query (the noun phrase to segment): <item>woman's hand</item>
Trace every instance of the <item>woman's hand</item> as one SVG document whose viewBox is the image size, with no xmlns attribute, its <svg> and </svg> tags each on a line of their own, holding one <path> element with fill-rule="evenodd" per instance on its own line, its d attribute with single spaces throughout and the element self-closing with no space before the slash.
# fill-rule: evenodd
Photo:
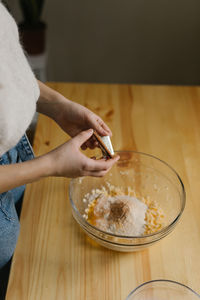
<svg viewBox="0 0 200 300">
<path fill-rule="evenodd" d="M 80 151 L 80 147 L 93 135 L 93 129 L 86 130 L 88 131 L 83 131 L 67 142 L 50 152 L 45 155 L 48 160 L 48 164 L 50 167 L 48 175 L 53 176 L 61 176 L 73 178 L 83 176 L 90 176 L 101 177 L 105 175 L 119 158 L 119 155 L 111 159 L 107 160 L 104 159 L 96 160 L 87 157 L 82 153 Z"/>
<path fill-rule="evenodd" d="M 59 99 L 57 103 L 59 108 L 59 114 L 55 114 L 55 120 L 65 132 L 66 132 L 72 137 L 78 134 L 79 132 L 92 128 L 98 132 L 101 136 L 109 135 L 110 136 L 112 135 L 111 131 L 101 118 L 91 111 L 85 107 L 75 102 L 69 100 L 60 94 L 58 96 Z"/>
<path fill-rule="evenodd" d="M 39 82 L 40 89 L 41 93 L 37 105 L 37 110 L 42 113 L 45 114 L 55 120 L 60 127 L 68 134 L 72 137 L 76 136 L 80 132 L 91 128 L 97 131 L 100 136 L 104 136 L 107 135 L 111 136 L 113 134 L 109 128 L 100 117 L 85 107 L 79 104 L 74 102 L 67 99 L 63 96 L 52 89 L 43 84 L 44 83 Z M 82 150 L 88 147 L 93 148 L 98 145 L 95 139 L 91 138 L 91 139 L 82 145 Z"/>
<path fill-rule="evenodd" d="M 87 141 L 91 136 L 93 134 L 93 130 L 89 129 L 91 130 L 84 131 L 80 133 L 69 141 L 50 152 L 44 155 L 38 157 L 32 160 L 20 163 L 0 166 L 0 193 L 10 190 L 18 186 L 33 182 L 45 177 L 52 176 L 59 176 L 73 178 L 73 177 L 88 176 L 102 177 L 108 172 L 113 165 L 119 158 L 119 155 L 113 158 L 108 160 L 103 159 L 99 160 L 90 159 L 81 153 L 80 150 L 81 145 Z"/>
<path fill-rule="evenodd" d="M 109 135 L 111 137 L 112 133 L 108 126 L 104 123 L 102 119 L 94 113 L 85 107 L 77 103 L 64 99 L 63 100 L 62 104 L 60 104 L 61 108 L 61 114 L 57 116 L 56 121 L 62 129 L 72 137 L 73 137 L 82 131 L 91 128 L 97 131 L 101 137 L 102 136 Z M 83 150 L 87 148 L 88 147 L 92 149 L 99 145 L 98 144 L 96 140 L 92 137 L 81 146 Z"/>
<path fill-rule="evenodd" d="M 97 142 L 92 139 L 93 129 L 97 131 L 101 135 L 111 135 L 111 131 L 101 118 L 86 108 L 65 98 L 60 94 L 40 82 L 39 83 L 41 93 L 37 105 L 37 111 L 42 113 L 50 117 L 56 121 L 64 131 L 70 135 L 72 139 L 50 152 L 44 155 L 38 157 L 32 160 L 17 164 L 5 165 L 0 166 L 0 193 L 10 190 L 18 186 L 36 181 L 44 177 L 51 176 L 61 176 L 70 178 L 84 176 L 90 176 L 101 177 L 105 175 L 119 158 L 119 156 L 117 156 L 107 160 L 103 159 L 97 160 L 86 157 L 80 150 L 87 147 L 94 148 Z"/>
</svg>

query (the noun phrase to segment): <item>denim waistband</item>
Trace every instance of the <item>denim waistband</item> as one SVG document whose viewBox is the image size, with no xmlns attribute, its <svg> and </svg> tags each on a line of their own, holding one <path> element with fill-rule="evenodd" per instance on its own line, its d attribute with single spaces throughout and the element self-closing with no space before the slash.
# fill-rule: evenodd
<svg viewBox="0 0 200 300">
<path fill-rule="evenodd" d="M 0 165 L 2 165 L 20 162 L 21 160 L 22 162 L 25 161 L 30 160 L 34 158 L 34 155 L 33 150 L 30 144 L 26 135 L 25 133 L 16 146 L 11 149 L 2 156 L 0 158 Z"/>
<path fill-rule="evenodd" d="M 21 139 L 17 145 L 18 146 L 16 146 L 20 156 L 21 160 L 24 161 L 30 160 L 34 158 L 34 153 L 31 145 L 30 144 L 30 143 L 26 135 L 26 133 Z"/>
<path fill-rule="evenodd" d="M 31 146 L 26 135 L 24 135 L 15 147 L 14 147 L 8 151 L 2 156 L 0 158 L 0 165 L 5 165 L 23 162 L 24 161 L 30 160 L 34 158 L 34 154 Z M 15 200 L 16 203 L 23 193 L 25 188 L 25 186 L 21 186 L 21 187 L 14 188 L 14 189 L 10 191 L 11 193 L 12 191 L 14 202 Z M 5 193 L 0 194 L 0 203 L 2 199 L 6 197 L 6 194 L 9 192 L 3 192 Z"/>
</svg>

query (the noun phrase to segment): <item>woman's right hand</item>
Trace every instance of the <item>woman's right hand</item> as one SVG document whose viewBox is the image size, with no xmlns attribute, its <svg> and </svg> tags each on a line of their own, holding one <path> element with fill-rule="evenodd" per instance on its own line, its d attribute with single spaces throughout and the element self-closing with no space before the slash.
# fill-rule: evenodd
<svg viewBox="0 0 200 300">
<path fill-rule="evenodd" d="M 91 137 L 93 133 L 92 129 L 85 131 L 83 131 L 77 135 L 67 142 L 55 149 L 45 155 L 39 156 L 32 160 L 20 163 L 0 166 L 0 193 L 5 192 L 19 186 L 36 181 L 42 178 L 49 176 L 59 176 L 73 178 L 73 177 L 90 176 L 101 177 L 105 175 L 119 158 L 119 156 L 106 160 L 105 159 L 95 160 L 87 157 L 80 151 L 80 147 Z"/>
<path fill-rule="evenodd" d="M 86 157 L 80 150 L 80 147 L 88 140 L 89 140 L 93 133 L 93 129 L 88 129 L 90 130 L 83 131 L 67 142 L 55 149 L 45 155 L 48 160 L 49 170 L 49 176 L 59 176 L 72 178 L 84 176 L 90 176 L 101 177 L 105 175 L 119 158 L 119 156 L 115 156 L 114 158 L 108 160 L 104 159 L 97 160 Z"/>
</svg>

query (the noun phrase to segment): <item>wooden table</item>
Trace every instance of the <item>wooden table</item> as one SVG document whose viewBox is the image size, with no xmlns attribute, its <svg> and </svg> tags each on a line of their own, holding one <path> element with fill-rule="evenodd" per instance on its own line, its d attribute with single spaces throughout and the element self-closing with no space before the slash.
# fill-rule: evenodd
<svg viewBox="0 0 200 300">
<path fill-rule="evenodd" d="M 21 217 L 21 231 L 13 261 L 6 300 L 67 300 L 124 300 L 131 290 L 140 284 L 148 280 L 162 278 L 176 280 L 189 286 L 200 293 L 200 165 L 200 87 L 120 85 L 49 83 L 51 87 L 59 91 L 67 97 L 88 107 L 102 117 L 112 129 L 113 133 L 112 141 L 115 149 L 136 150 L 152 154 L 164 160 L 176 169 L 183 181 L 186 189 L 186 207 L 180 222 L 173 232 L 161 241 L 144 251 L 133 253 L 120 253 L 109 250 L 88 241 L 88 237 L 82 232 L 72 216 L 68 196 L 68 179 L 58 178 L 48 178 L 27 186 Z M 69 139 L 53 121 L 41 115 L 37 127 L 34 146 L 36 155 L 40 155 Z"/>
</svg>

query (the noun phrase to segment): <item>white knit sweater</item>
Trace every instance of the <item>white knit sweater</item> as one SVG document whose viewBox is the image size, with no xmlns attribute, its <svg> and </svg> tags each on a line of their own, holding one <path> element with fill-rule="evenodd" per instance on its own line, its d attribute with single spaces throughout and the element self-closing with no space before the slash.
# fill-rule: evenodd
<svg viewBox="0 0 200 300">
<path fill-rule="evenodd" d="M 39 88 L 36 80 L 30 68 L 19 42 L 19 38 L 17 26 L 14 20 L 0 1 L 0 156 L 17 144 L 20 139 L 23 135 L 30 124 L 36 108 L 36 102 L 39 96 Z"/>
</svg>

